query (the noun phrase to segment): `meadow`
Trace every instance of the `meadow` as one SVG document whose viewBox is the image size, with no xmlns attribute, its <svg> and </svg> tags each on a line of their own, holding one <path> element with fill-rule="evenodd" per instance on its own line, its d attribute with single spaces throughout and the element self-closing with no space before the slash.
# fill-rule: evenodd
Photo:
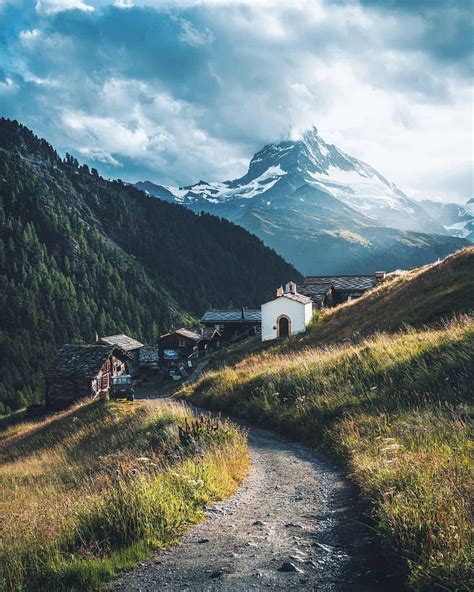
<svg viewBox="0 0 474 592">
<path fill-rule="evenodd" d="M 160 401 L 125 403 L 96 401 L 79 404 L 64 412 L 38 420 L 29 420 L 21 415 L 10 417 L 0 428 L 0 480 L 2 521 L 0 527 L 0 589 L 7 591 L 51 591 L 96 590 L 106 581 L 149 557 L 152 550 L 173 545 L 188 526 L 204 518 L 206 505 L 231 494 L 247 474 L 249 463 L 245 434 L 229 423 L 206 417 L 194 418 L 188 407 L 180 403 Z"/>
<path fill-rule="evenodd" d="M 371 523 L 378 531 L 388 553 L 398 558 L 406 569 L 408 585 L 415 590 L 469 590 L 471 527 L 469 505 L 473 490 L 471 459 L 470 419 L 474 378 L 474 322 L 467 314 L 433 328 L 413 329 L 346 340 L 339 344 L 317 345 L 319 328 L 324 321 L 318 320 L 308 335 L 250 355 L 231 365 L 225 365 L 208 372 L 182 393 L 196 403 L 245 417 L 316 447 L 338 458 L 356 483 L 369 510 Z"/>
</svg>

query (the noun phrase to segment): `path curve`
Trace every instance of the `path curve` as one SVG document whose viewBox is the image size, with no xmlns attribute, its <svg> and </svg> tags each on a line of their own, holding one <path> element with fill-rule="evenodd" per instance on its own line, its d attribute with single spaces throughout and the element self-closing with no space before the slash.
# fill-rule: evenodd
<svg viewBox="0 0 474 592">
<path fill-rule="evenodd" d="M 274 591 L 309 590 L 323 592 L 375 592 L 401 589 L 387 574 L 371 531 L 358 522 L 354 504 L 355 493 L 332 463 L 298 444 L 290 442 L 271 432 L 255 428 L 249 428 L 249 443 L 252 459 L 252 468 L 249 476 L 234 496 L 208 509 L 208 519 L 187 531 L 180 546 L 157 554 L 153 559 L 127 574 L 111 588 L 117 592 L 150 592 L 154 591 L 193 592 L 205 590 L 230 591 L 270 590 Z M 285 563 L 293 565 L 296 571 L 281 571 Z"/>
</svg>

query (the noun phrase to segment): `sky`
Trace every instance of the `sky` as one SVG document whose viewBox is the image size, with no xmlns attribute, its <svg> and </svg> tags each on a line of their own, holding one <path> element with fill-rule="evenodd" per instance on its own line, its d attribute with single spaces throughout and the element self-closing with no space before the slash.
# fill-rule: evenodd
<svg viewBox="0 0 474 592">
<path fill-rule="evenodd" d="M 230 0 L 0 0 L 0 115 L 19 120 L 52 143 L 63 154 L 66 150 L 109 177 L 132 181 L 148 179 L 163 184 L 184 185 L 201 180 L 226 180 L 244 175 L 253 154 L 267 143 L 296 137 L 315 124 L 324 140 L 369 163 L 411 197 L 463 202 L 474 194 L 472 171 L 473 137 L 473 13 L 470 0 L 248 0 L 239 2 Z"/>
</svg>

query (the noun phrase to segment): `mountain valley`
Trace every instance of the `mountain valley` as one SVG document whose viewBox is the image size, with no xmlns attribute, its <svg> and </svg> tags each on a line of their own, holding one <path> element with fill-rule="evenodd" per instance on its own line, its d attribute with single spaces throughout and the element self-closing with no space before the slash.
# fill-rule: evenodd
<svg viewBox="0 0 474 592">
<path fill-rule="evenodd" d="M 196 212 L 210 212 L 239 224 L 262 239 L 264 243 L 273 248 L 305 274 L 348 273 L 371 273 L 377 268 L 390 270 L 420 265 L 446 255 L 467 243 L 459 233 L 452 237 L 438 216 L 430 213 L 417 202 L 406 195 L 369 165 L 348 155 L 322 139 L 314 127 L 305 133 L 300 141 L 284 141 L 268 145 L 254 155 L 250 162 L 248 172 L 239 179 L 217 183 L 203 181 L 184 187 L 165 187 L 148 181 L 136 183 L 137 187 L 160 199 L 184 205 Z"/>
</svg>

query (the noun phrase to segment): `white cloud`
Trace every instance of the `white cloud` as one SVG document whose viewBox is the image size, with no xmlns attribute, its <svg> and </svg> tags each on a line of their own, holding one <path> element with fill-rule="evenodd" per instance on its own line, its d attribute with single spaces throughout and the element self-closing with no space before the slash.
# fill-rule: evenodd
<svg viewBox="0 0 474 592">
<path fill-rule="evenodd" d="M 39 29 L 33 29 L 31 30 L 26 30 L 20 31 L 19 36 L 20 43 L 24 46 L 30 48 L 35 45 L 36 41 L 40 38 L 41 33 L 40 33 Z"/>
<path fill-rule="evenodd" d="M 214 40 L 214 36 L 209 29 L 199 30 L 193 26 L 191 22 L 183 18 L 178 18 L 177 20 L 181 28 L 180 39 L 191 46 L 196 47 L 210 43 Z"/>
<path fill-rule="evenodd" d="M 36 10 L 39 14 L 50 15 L 73 9 L 85 12 L 93 12 L 95 7 L 80 0 L 38 0 L 35 6 Z"/>
<path fill-rule="evenodd" d="M 7 77 L 3 80 L 0 80 L 0 94 L 3 94 L 12 93 L 18 90 L 18 87 L 11 78 Z"/>
<path fill-rule="evenodd" d="M 63 114 L 62 120 L 64 124 L 70 131 L 74 132 L 76 138 L 82 140 L 86 146 L 92 145 L 91 150 L 103 150 L 106 152 L 115 153 L 131 157 L 138 157 L 145 152 L 149 141 L 146 131 L 138 126 L 130 127 L 110 116 L 102 116 L 90 115 L 75 111 L 77 112 L 67 112 Z"/>
<path fill-rule="evenodd" d="M 115 7 L 123 9 L 131 8 L 135 6 L 135 5 L 132 0 L 115 0 L 113 4 Z"/>
<path fill-rule="evenodd" d="M 101 149 L 85 147 L 80 147 L 78 150 L 82 155 L 94 161 L 100 162 L 116 167 L 121 167 L 124 165 L 112 156 L 112 154 Z"/>
<path fill-rule="evenodd" d="M 436 11 L 384 10 L 383 3 L 366 8 L 363 2 L 252 0 L 245 1 L 89 0 L 39 0 L 36 8 L 43 15 L 76 8 L 94 15 L 64 15 L 62 19 L 44 19 L 37 14 L 23 26 L 14 49 L 13 69 L 0 73 L 2 98 L 16 90 L 9 113 L 27 123 L 38 121 L 39 108 L 42 128 L 35 128 L 55 144 L 113 167 L 123 163 L 125 175 L 143 174 L 156 181 L 182 185 L 199 179 L 218 180 L 242 175 L 254 150 L 284 137 L 297 137 L 314 123 L 326 140 L 372 165 L 404 191 L 446 199 L 465 199 L 468 176 L 464 173 L 471 156 L 472 105 L 462 53 L 462 35 L 455 35 L 458 24 L 443 13 L 441 38 L 436 29 Z M 449 45 L 451 37 L 459 42 L 459 59 L 456 44 Z"/>
</svg>

